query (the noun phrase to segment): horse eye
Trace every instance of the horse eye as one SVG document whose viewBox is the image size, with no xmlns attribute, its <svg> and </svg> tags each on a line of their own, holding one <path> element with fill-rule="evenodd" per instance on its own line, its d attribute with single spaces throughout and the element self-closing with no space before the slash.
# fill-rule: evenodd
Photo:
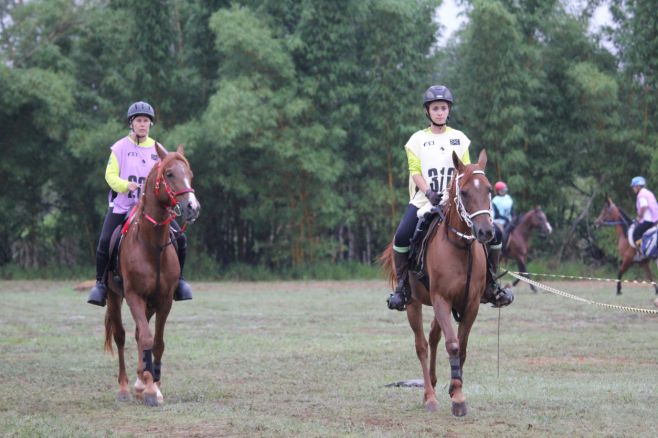
<svg viewBox="0 0 658 438">
<path fill-rule="evenodd" d="M 169 171 L 166 172 L 166 177 L 169 178 L 173 178 L 174 174 L 173 176 L 173 172 Z"/>
<path fill-rule="evenodd" d="M 465 198 L 468 198 L 468 192 L 464 191 L 465 190 L 460 190 L 460 195 Z"/>
</svg>

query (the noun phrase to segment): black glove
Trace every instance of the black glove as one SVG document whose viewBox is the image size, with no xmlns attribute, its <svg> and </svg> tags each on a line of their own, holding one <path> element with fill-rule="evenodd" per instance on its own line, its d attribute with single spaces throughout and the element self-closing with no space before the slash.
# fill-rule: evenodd
<svg viewBox="0 0 658 438">
<path fill-rule="evenodd" d="M 428 189 L 425 193 L 426 196 L 432 205 L 436 206 L 437 205 L 441 202 L 442 198 L 442 194 L 436 192 L 431 189 Z"/>
</svg>

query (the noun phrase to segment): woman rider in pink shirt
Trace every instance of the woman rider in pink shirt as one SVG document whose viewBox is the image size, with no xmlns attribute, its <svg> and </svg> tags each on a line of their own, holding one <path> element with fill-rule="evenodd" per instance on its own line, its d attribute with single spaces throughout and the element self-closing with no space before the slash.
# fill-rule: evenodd
<svg viewBox="0 0 658 438">
<path fill-rule="evenodd" d="M 96 284 L 90 292 L 87 303 L 105 307 L 107 294 L 105 275 L 109 260 L 109 246 L 112 232 L 122 224 L 133 206 L 138 203 L 143 183 L 154 165 L 158 162 L 159 158 L 156 149 L 156 142 L 148 135 L 155 118 L 154 109 L 148 103 L 140 101 L 131 104 L 127 112 L 127 118 L 130 129 L 129 135 L 117 141 L 111 148 L 111 152 L 105 175 L 105 179 L 110 187 L 109 197 L 109 208 L 104 221 L 96 252 Z M 187 249 L 187 238 L 175 220 L 169 223 L 175 232 L 181 276 L 173 298 L 178 301 L 192 299 L 191 288 L 182 275 Z"/>
</svg>

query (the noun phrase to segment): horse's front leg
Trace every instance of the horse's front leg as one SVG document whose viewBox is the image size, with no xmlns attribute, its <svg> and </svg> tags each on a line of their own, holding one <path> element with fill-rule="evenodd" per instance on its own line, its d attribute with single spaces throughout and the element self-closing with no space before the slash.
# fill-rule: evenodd
<svg viewBox="0 0 658 438">
<path fill-rule="evenodd" d="M 528 278 L 530 277 L 526 274 L 527 270 L 526 261 L 526 256 L 524 255 L 525 256 L 520 256 L 517 260 L 519 272 L 521 272 L 524 277 Z M 529 285 L 531 289 L 534 293 L 537 293 L 537 290 L 535 286 L 531 284 L 529 284 Z M 516 285 L 519 281 L 517 278 L 513 284 L 516 286 Z"/>
<path fill-rule="evenodd" d="M 616 295 L 622 295 L 622 278 L 624 274 L 629 268 L 633 262 L 633 254 L 629 257 L 625 255 L 624 256 L 620 265 L 617 277 L 617 288 Z"/>
<path fill-rule="evenodd" d="M 423 375 L 424 387 L 424 394 L 423 403 L 426 409 L 433 412 L 438 409 L 438 403 L 433 385 L 431 381 L 430 373 L 428 365 L 428 344 L 424 334 L 422 316 L 422 303 L 418 300 L 413 300 L 407 307 L 407 317 L 411 328 L 414 333 L 415 339 L 415 347 L 417 355 L 421 365 Z"/>
<path fill-rule="evenodd" d="M 456 416 L 462 416 L 466 414 L 466 403 L 462 388 L 461 359 L 460 346 L 455 329 L 453 327 L 451 320 L 451 305 L 441 296 L 437 293 L 433 293 L 433 306 L 436 319 L 440 328 L 444 332 L 446 350 L 448 354 L 451 371 L 451 379 L 449 389 L 449 393 L 452 403 L 452 413 Z"/>
<path fill-rule="evenodd" d="M 153 378 L 153 358 L 152 351 L 154 342 L 154 338 L 150 330 L 148 323 L 146 305 L 145 300 L 137 296 L 133 293 L 127 293 L 126 298 L 136 326 L 136 332 L 138 359 L 137 375 L 138 379 L 135 385 L 135 389 L 138 396 L 143 392 L 144 403 L 150 406 L 157 406 L 157 398 L 151 397 L 147 399 L 146 394 L 148 389 L 154 385 Z M 156 391 L 149 391 L 154 394 Z"/>
<path fill-rule="evenodd" d="M 144 397 L 156 397 L 158 405 L 163 403 L 163 396 L 160 389 L 161 385 L 161 375 L 162 357 L 165 349 L 164 336 L 164 330 L 167 318 L 171 308 L 171 301 L 156 313 L 155 333 L 153 349 L 154 362 L 153 363 L 153 379 L 154 383 L 153 387 L 145 389 Z M 152 394 L 154 390 L 156 394 Z"/>
</svg>

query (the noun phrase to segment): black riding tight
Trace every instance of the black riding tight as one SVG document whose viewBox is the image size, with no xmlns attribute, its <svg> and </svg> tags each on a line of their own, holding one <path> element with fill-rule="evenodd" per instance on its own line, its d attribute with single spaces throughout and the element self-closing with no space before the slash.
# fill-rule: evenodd
<svg viewBox="0 0 658 438">
<path fill-rule="evenodd" d="M 411 239 L 412 238 L 418 222 L 417 211 L 418 213 L 418 208 L 411 204 L 409 204 L 396 231 L 394 239 L 394 250 L 401 253 L 408 252 Z"/>
</svg>

